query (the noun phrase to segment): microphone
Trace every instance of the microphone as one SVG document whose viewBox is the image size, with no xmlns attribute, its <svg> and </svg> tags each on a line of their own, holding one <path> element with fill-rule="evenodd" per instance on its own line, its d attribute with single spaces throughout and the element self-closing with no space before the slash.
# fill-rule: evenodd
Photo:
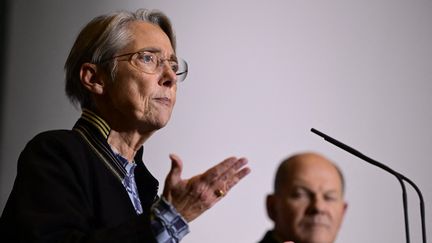
<svg viewBox="0 0 432 243">
<path fill-rule="evenodd" d="M 406 237 L 406 242 L 409 243 L 410 241 L 408 215 L 407 201 L 406 190 L 404 182 L 405 181 L 407 182 L 414 188 L 418 195 L 420 203 L 420 211 L 422 230 L 422 235 L 423 243 L 426 243 L 425 213 L 423 196 L 420 190 L 415 183 L 408 178 L 398 172 L 383 164 L 363 154 L 351 147 L 311 127 L 311 131 L 321 137 L 325 140 L 342 149 L 354 155 L 355 156 L 360 158 L 371 164 L 376 166 L 386 171 L 395 176 L 398 181 L 400 182 L 402 190 L 405 227 Z"/>
</svg>

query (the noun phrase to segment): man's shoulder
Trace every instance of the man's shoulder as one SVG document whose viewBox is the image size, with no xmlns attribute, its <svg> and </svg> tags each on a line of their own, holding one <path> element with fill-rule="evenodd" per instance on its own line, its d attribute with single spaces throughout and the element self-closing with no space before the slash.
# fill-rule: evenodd
<svg viewBox="0 0 432 243">
<path fill-rule="evenodd" d="M 263 238 L 257 243 L 279 243 L 273 236 L 273 234 L 271 230 L 267 231 Z"/>
</svg>

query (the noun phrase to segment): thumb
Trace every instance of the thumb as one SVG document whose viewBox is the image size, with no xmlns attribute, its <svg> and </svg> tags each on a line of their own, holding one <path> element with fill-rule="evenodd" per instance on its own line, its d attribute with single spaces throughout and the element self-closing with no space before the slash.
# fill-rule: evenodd
<svg viewBox="0 0 432 243">
<path fill-rule="evenodd" d="M 168 174 L 166 179 L 166 183 L 173 185 L 177 184 L 181 179 L 181 176 L 183 164 L 181 160 L 178 156 L 174 154 L 170 154 L 169 156 L 171 160 L 171 168 Z"/>
</svg>

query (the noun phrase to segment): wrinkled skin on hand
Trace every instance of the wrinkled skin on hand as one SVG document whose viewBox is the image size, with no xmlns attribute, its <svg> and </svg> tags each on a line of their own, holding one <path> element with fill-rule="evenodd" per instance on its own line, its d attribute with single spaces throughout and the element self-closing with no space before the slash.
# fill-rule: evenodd
<svg viewBox="0 0 432 243">
<path fill-rule="evenodd" d="M 247 159 L 243 158 L 230 157 L 204 172 L 189 179 L 181 179 L 183 163 L 177 155 L 171 154 L 170 157 L 172 164 L 171 169 L 167 176 L 162 196 L 174 206 L 179 213 L 189 222 L 196 218 L 224 197 L 214 192 L 221 190 L 226 195 L 230 189 L 234 186 L 243 178 L 250 173 L 250 168 L 245 166 L 247 163 Z"/>
</svg>

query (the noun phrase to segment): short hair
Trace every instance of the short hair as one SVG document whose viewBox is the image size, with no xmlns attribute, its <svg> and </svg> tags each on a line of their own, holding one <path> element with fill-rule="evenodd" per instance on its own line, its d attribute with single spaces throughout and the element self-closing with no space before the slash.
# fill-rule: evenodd
<svg viewBox="0 0 432 243">
<path fill-rule="evenodd" d="M 280 191 L 283 186 L 285 179 L 286 181 L 287 175 L 287 170 L 290 164 L 297 160 L 297 159 L 302 156 L 306 154 L 304 153 L 302 154 L 296 154 L 289 157 L 282 161 L 279 166 L 276 173 L 274 184 L 274 192 L 276 193 L 280 192 Z M 341 185 L 342 193 L 343 195 L 345 191 L 345 180 L 342 172 L 340 168 L 334 163 L 330 161 L 331 163 L 334 167 L 336 169 L 341 181 Z M 312 153 L 314 154 L 323 157 L 323 156 L 316 153 Z"/>
<path fill-rule="evenodd" d="M 104 70 L 110 73 L 111 79 L 115 80 L 117 62 L 103 62 L 103 60 L 107 60 L 111 58 L 121 49 L 128 45 L 132 39 L 132 35 L 129 28 L 129 24 L 136 21 L 142 21 L 154 24 L 160 27 L 168 37 L 174 50 L 176 49 L 176 42 L 175 37 L 170 20 L 166 15 L 158 10 L 139 9 L 135 12 L 125 11 L 118 11 L 96 17 L 87 24 L 80 32 L 69 54 L 64 66 L 66 79 L 65 91 L 72 104 L 76 105 L 80 104 L 81 107 L 92 108 L 94 104 L 91 98 L 90 92 L 81 84 L 80 77 L 80 71 L 82 64 L 87 62 L 97 64 Z"/>
</svg>

